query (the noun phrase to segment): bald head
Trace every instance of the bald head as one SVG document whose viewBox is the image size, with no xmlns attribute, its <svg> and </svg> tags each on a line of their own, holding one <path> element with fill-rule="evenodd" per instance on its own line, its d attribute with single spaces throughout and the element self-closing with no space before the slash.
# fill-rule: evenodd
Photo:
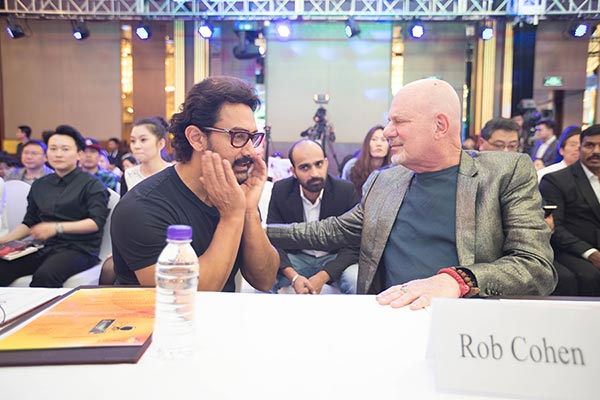
<svg viewBox="0 0 600 400">
<path fill-rule="evenodd" d="M 451 130 L 460 137 L 460 125 L 461 111 L 460 100 L 455 89 L 447 82 L 437 79 L 422 79 L 408 84 L 401 88 L 394 97 L 394 101 L 398 100 L 404 103 L 408 102 L 415 111 L 424 115 L 433 115 L 439 113 L 443 113 L 448 116 Z"/>
<path fill-rule="evenodd" d="M 300 154 L 305 154 L 310 153 L 316 155 L 320 155 L 321 158 L 325 158 L 324 155 L 324 151 L 322 147 L 319 143 L 312 140 L 307 139 L 303 139 L 296 142 L 290 147 L 288 157 L 292 165 L 292 166 L 296 166 L 295 155 Z"/>
<path fill-rule="evenodd" d="M 390 122 L 384 133 L 390 142 L 392 149 L 392 159 L 394 163 L 403 165 L 418 172 L 435 171 L 457 164 L 460 159 L 461 144 L 460 137 L 461 124 L 460 101 L 456 92 L 450 84 L 444 81 L 436 79 L 423 79 L 408 84 L 399 90 L 392 101 L 388 117 Z"/>
</svg>

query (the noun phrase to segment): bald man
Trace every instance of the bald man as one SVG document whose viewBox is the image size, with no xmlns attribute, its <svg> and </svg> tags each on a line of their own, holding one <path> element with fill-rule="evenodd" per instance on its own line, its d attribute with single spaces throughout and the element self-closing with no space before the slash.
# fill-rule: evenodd
<svg viewBox="0 0 600 400">
<path fill-rule="evenodd" d="M 362 201 L 347 214 L 316 222 L 283 226 L 268 226 L 268 235 L 274 245 L 286 248 L 305 248 L 328 249 L 360 244 L 358 293 L 381 293 L 376 297 L 380 304 L 417 309 L 429 305 L 432 297 L 453 297 L 525 295 L 548 295 L 556 286 L 556 274 L 552 264 L 552 250 L 549 243 L 550 231 L 544 221 L 535 171 L 528 155 L 506 152 L 482 152 L 472 156 L 461 150 L 460 132 L 461 124 L 460 102 L 456 92 L 446 81 L 427 79 L 411 83 L 399 90 L 392 101 L 384 134 L 390 142 L 393 162 L 400 166 L 373 173 L 364 185 Z"/>
<path fill-rule="evenodd" d="M 321 145 L 315 141 L 304 139 L 293 144 L 289 151 L 289 159 L 292 165 L 291 169 L 293 176 L 276 182 L 273 187 L 266 224 L 317 221 L 332 216 L 339 216 L 354 207 L 360 199 L 353 184 L 349 181 L 336 179 L 327 173 L 328 161 Z M 332 283 L 343 293 L 356 294 L 358 249 L 344 248 L 338 251 L 328 252 L 305 249 L 301 251 L 279 251 L 280 265 L 278 276 L 272 292 L 277 293 L 281 287 L 291 285 L 297 294 L 320 294 L 325 283 Z"/>
</svg>

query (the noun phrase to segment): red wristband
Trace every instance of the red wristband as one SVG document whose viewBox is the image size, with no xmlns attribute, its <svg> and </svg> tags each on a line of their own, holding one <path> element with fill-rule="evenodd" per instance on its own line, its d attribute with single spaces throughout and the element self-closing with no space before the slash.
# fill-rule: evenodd
<svg viewBox="0 0 600 400">
<path fill-rule="evenodd" d="M 445 273 L 451 276 L 458 283 L 460 292 L 460 297 L 464 297 L 471 289 L 464 280 L 458 273 L 455 269 L 451 268 L 443 268 L 436 273 L 438 274 Z"/>
</svg>

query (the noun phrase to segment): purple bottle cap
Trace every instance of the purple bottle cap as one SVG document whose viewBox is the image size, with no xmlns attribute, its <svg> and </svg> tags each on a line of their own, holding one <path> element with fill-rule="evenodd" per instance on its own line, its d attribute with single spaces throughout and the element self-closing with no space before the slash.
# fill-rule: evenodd
<svg viewBox="0 0 600 400">
<path fill-rule="evenodd" d="M 178 241 L 183 240 L 192 240 L 192 227 L 187 225 L 170 225 L 167 229 L 167 240 L 176 240 Z"/>
</svg>

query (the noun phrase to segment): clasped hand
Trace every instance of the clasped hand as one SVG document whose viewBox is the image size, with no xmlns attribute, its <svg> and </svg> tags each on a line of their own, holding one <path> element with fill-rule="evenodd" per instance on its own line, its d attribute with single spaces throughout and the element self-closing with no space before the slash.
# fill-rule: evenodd
<svg viewBox="0 0 600 400">
<path fill-rule="evenodd" d="M 56 229 L 56 223 L 50 222 L 43 222 L 37 224 L 30 228 L 29 235 L 38 241 L 44 241 L 56 235 L 57 234 Z"/>
</svg>

